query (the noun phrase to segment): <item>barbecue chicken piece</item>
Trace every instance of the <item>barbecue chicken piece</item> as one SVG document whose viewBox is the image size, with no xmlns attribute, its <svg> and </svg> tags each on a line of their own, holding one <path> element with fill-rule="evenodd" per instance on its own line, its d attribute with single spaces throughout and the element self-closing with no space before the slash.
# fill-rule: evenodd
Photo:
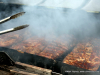
<svg viewBox="0 0 100 75">
<path fill-rule="evenodd" d="M 52 41 L 53 42 L 49 42 L 49 46 L 48 44 L 47 47 L 39 54 L 37 55 L 45 57 L 52 59 L 56 59 L 59 55 L 60 56 L 67 51 L 76 44 L 75 43 L 74 41 L 73 44 L 71 43 L 73 39 L 68 37 L 69 36 L 63 36 L 58 38 L 57 39 Z M 74 40 L 75 42 L 75 39 Z M 70 44 L 71 44 L 71 45 L 70 46 Z"/>
<path fill-rule="evenodd" d="M 41 41 L 41 39 L 35 39 L 35 38 L 29 39 L 30 40 L 30 42 L 29 41 L 28 42 L 26 42 L 28 44 L 24 45 L 25 46 L 25 52 L 27 52 L 32 54 L 37 54 L 41 52 L 45 46 L 43 46 L 43 44 L 40 42 Z M 25 42 L 24 43 L 25 43 Z"/>
<path fill-rule="evenodd" d="M 23 51 L 29 53 L 34 54 L 45 57 L 52 59 L 56 59 L 57 57 L 61 55 L 66 51 L 69 51 L 67 50 L 74 46 L 75 41 L 72 45 L 71 43 L 72 41 L 72 37 L 70 40 L 70 37 L 66 36 L 60 37 L 55 40 L 52 41 L 48 40 L 50 41 L 47 40 L 43 37 L 31 36 L 31 37 L 15 45 L 11 45 L 13 46 L 10 48 Z M 66 39 L 67 37 L 67 41 Z"/>
<path fill-rule="evenodd" d="M 42 42 L 44 40 L 42 39 L 36 37 L 32 37 L 26 40 L 22 41 L 23 42 L 12 46 L 11 48 L 14 49 L 23 51 L 29 53 L 33 54 L 37 54 L 41 52 L 45 46 L 44 45 Z M 44 42 L 45 42 L 46 41 L 44 41 Z M 46 44 L 45 43 L 45 45 L 46 45 Z"/>
<path fill-rule="evenodd" d="M 19 38 L 20 39 L 21 39 L 19 35 L 17 34 L 16 34 L 12 36 L 13 35 L 9 36 L 8 37 L 9 32 L 6 36 L 6 34 L 0 36 L 0 46 L 3 47 L 7 47 L 12 45 L 13 44 L 17 43 Z"/>
<path fill-rule="evenodd" d="M 8 46 L 12 49 L 18 50 L 29 53 L 34 54 L 45 57 L 52 59 L 56 59 L 57 57 L 61 55 L 65 52 L 69 50 L 69 49 L 75 45 L 75 39 L 72 38 L 72 36 L 67 36 L 63 35 L 65 36 L 56 37 L 56 39 L 50 40 L 46 40 L 45 37 L 40 37 L 31 35 L 28 31 L 23 30 L 19 30 L 21 31 L 17 31 L 12 33 L 5 34 L 0 36 L 0 41 L 1 39 L 0 43 L 1 42 L 0 46 L 4 47 L 8 47 Z"/>
<path fill-rule="evenodd" d="M 16 44 L 21 42 L 21 40 L 22 42 L 26 34 L 27 32 L 28 34 L 28 32 L 24 30 L 19 30 L 21 31 L 17 31 L 5 34 L 1 35 L 0 36 L 0 46 L 2 47 L 6 47 L 10 48 L 12 45 L 16 45 Z M 24 32 L 25 34 L 23 34 Z"/>
<path fill-rule="evenodd" d="M 98 56 L 98 52 L 100 52 L 100 50 L 100 48 L 96 47 L 93 42 L 93 41 L 89 42 L 79 43 L 77 45 L 70 54 L 67 55 L 63 61 L 63 63 L 66 63 L 67 64 L 76 66 L 82 68 L 95 71 L 99 68 L 100 63 L 100 59 L 99 56 L 100 58 L 100 53 L 99 54 Z"/>
<path fill-rule="evenodd" d="M 37 55 L 45 57 L 52 59 L 55 59 L 59 56 L 63 54 L 66 50 L 62 48 L 55 46 L 51 44 L 52 45 L 48 45 L 40 54 Z"/>
</svg>

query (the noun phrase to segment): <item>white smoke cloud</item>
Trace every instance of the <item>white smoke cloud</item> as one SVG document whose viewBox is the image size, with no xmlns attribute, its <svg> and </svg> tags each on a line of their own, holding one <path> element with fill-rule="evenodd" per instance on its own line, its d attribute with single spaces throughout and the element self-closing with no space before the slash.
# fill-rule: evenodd
<svg viewBox="0 0 100 75">
<path fill-rule="evenodd" d="M 73 1 L 71 0 L 58 0 L 60 1 L 56 0 L 55 1 L 51 0 L 44 0 L 44 3 L 43 1 L 43 0 L 21 0 L 21 1 L 19 0 L 20 3 L 27 3 L 28 5 L 32 5 L 33 3 L 33 6 L 25 6 L 21 7 L 24 9 L 21 11 L 25 11 L 26 13 L 26 14 L 15 20 L 12 20 L 6 23 L 5 23 L 4 27 L 6 24 L 10 24 L 10 26 L 8 26 L 8 28 L 16 26 L 25 24 L 29 24 L 30 26 L 29 25 L 29 30 L 34 34 L 40 36 L 51 37 L 53 35 L 59 36 L 60 35 L 71 34 L 76 35 L 76 33 L 78 37 L 88 36 L 96 33 L 95 27 L 96 29 L 96 24 L 100 22 L 95 18 L 96 17 L 92 14 L 89 14 L 84 11 L 82 11 L 78 9 L 75 9 L 71 10 L 73 9 L 58 8 L 54 9 L 43 7 L 42 8 L 43 2 L 45 7 L 46 2 L 48 6 L 50 5 L 55 6 L 57 5 L 58 6 L 64 3 L 67 5 L 74 8 L 78 8 L 82 4 L 83 0 L 78 1 L 78 0 Z M 39 5 L 35 5 L 38 4 L 41 2 L 42 4 Z M 13 12 L 12 14 L 19 12 L 17 11 L 18 12 Z M 67 1 L 67 4 L 66 3 Z"/>
</svg>

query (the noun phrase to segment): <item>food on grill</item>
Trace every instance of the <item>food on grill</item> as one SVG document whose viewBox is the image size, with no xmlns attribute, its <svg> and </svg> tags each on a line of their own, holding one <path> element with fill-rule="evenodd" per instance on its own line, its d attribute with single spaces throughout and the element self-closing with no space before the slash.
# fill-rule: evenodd
<svg viewBox="0 0 100 75">
<path fill-rule="evenodd" d="M 3 47 L 7 47 L 11 45 L 15 42 L 16 39 L 11 39 L 7 41 L 4 40 L 0 41 L 0 46 Z"/>
<path fill-rule="evenodd" d="M 6 47 L 8 47 L 12 49 L 18 50 L 29 53 L 34 54 L 45 57 L 52 59 L 56 59 L 57 57 L 61 55 L 65 52 L 69 50 L 70 48 L 74 46 L 75 42 L 72 44 L 71 42 L 73 39 L 71 37 L 67 36 L 63 36 L 59 37 L 56 39 L 51 41 L 47 40 L 44 39 L 46 38 L 36 36 L 32 36 L 32 35 L 27 32 L 29 31 L 25 31 L 21 30 L 22 31 L 18 31 L 10 34 L 11 33 L 5 34 L 7 35 L 3 35 L 1 36 L 1 40 L 0 42 L 4 42 L 1 44 L 1 46 Z M 66 41 L 62 39 L 67 39 L 67 41 Z M 25 37 L 26 35 L 30 35 L 26 37 Z"/>
<path fill-rule="evenodd" d="M 39 54 L 37 55 L 45 57 L 52 59 L 55 59 L 56 58 L 65 52 L 66 50 L 62 48 L 56 46 L 50 45 L 49 45 Z"/>
<path fill-rule="evenodd" d="M 67 64 L 76 66 L 82 68 L 95 71 L 99 68 L 100 62 L 100 57 L 99 59 L 100 55 L 100 47 L 95 44 L 96 43 L 98 42 L 96 40 L 94 44 L 93 40 L 91 44 L 91 42 L 87 42 L 79 43 L 77 45 L 69 55 L 68 53 L 68 57 L 67 55 L 63 61 L 63 63 L 66 63 Z M 100 40 L 99 41 L 100 43 Z"/>
<path fill-rule="evenodd" d="M 24 51 L 32 54 L 37 54 L 42 51 L 43 48 L 42 47 L 45 47 L 42 44 L 39 39 L 36 38 L 36 39 L 34 37 L 33 38 L 26 41 L 23 41 L 23 44 L 25 46 L 25 50 Z M 43 46 L 41 47 L 41 46 Z"/>
<path fill-rule="evenodd" d="M 37 55 L 45 57 L 52 59 L 55 59 L 60 56 L 67 51 L 72 47 L 74 46 L 75 42 L 72 44 L 71 41 L 72 40 L 74 39 L 67 37 L 69 36 L 64 36 L 62 37 L 58 37 L 55 41 L 54 39 L 51 43 L 50 41 L 49 43 L 45 49 L 39 54 Z M 65 38 L 66 39 L 67 38 L 66 42 L 64 39 Z M 71 45 L 70 46 L 70 44 L 71 44 Z"/>
<path fill-rule="evenodd" d="M 42 51 L 45 46 L 43 46 L 42 42 L 41 44 L 42 40 L 43 39 L 38 39 L 37 37 L 34 37 L 30 38 L 21 42 L 21 43 L 14 45 L 13 44 L 11 48 L 14 49 L 23 51 L 29 53 L 33 54 L 37 54 Z"/>
<path fill-rule="evenodd" d="M 28 33 L 28 32 L 24 30 L 22 30 L 15 32 L 11 33 L 7 33 L 7 34 L 0 35 L 0 46 L 3 47 L 9 47 L 13 45 L 17 45 L 16 44 L 21 42 L 22 41 L 25 34 L 22 33 Z"/>
<path fill-rule="evenodd" d="M 9 33 L 8 35 L 3 34 L 5 35 L 1 35 L 0 38 L 0 46 L 3 47 L 7 47 L 17 42 L 17 40 L 19 37 L 20 36 L 16 34 L 13 36 L 9 36 L 8 38 Z"/>
<path fill-rule="evenodd" d="M 25 30 L 21 30 L 16 32 L 10 33 L 8 33 L 0 36 L 0 46 L 3 47 L 8 47 L 12 49 L 18 50 L 23 53 L 24 52 L 25 52 L 37 55 L 48 58 L 52 59 L 56 59 L 57 58 L 65 53 L 70 50 L 70 48 L 74 47 L 76 43 L 76 39 L 71 36 L 66 35 L 68 36 L 63 35 L 65 36 L 56 37 L 56 39 L 51 40 L 47 40 L 43 37 L 34 36 L 29 32 Z M 78 43 L 71 53 L 70 53 L 64 58 L 63 63 L 70 64 L 68 65 L 73 65 L 78 67 L 90 70 L 94 70 L 95 71 L 99 68 L 100 62 L 100 49 L 99 51 L 100 47 L 100 42 L 99 44 L 100 40 L 98 39 L 92 39 L 92 41 L 88 41 L 86 40 L 79 43 Z"/>
</svg>

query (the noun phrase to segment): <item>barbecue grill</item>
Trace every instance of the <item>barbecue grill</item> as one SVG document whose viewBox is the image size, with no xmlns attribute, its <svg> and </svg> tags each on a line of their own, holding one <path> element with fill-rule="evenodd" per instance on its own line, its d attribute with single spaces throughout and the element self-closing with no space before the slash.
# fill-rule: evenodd
<svg viewBox="0 0 100 75">
<path fill-rule="evenodd" d="M 25 41 L 23 40 L 16 41 L 17 44 L 12 45 L 8 45 L 8 43 L 6 46 L 4 45 L 3 44 L 1 48 L 0 46 L 0 51 L 3 51 L 0 54 L 0 65 L 1 63 L 0 69 L 2 72 L 0 73 L 4 74 L 4 72 L 7 72 L 7 74 L 19 74 L 23 75 L 25 74 L 29 75 L 33 74 L 34 75 L 39 75 L 36 73 L 40 73 L 40 75 L 61 75 L 59 74 L 68 75 L 74 75 L 72 74 L 81 75 L 79 74 L 86 75 L 92 74 L 95 75 L 99 75 L 99 72 L 93 72 L 87 69 L 80 68 L 72 65 L 69 65 L 65 63 L 63 63 L 64 58 L 69 54 L 70 54 L 75 47 L 77 43 L 78 42 L 74 40 L 76 39 L 73 39 L 74 43 L 71 42 L 69 43 L 73 45 L 68 45 L 68 47 L 58 43 L 60 42 L 58 41 L 53 41 L 52 43 L 44 42 L 46 40 L 42 39 L 39 42 L 39 40 L 35 35 L 35 37 L 30 35 L 31 39 L 28 38 L 27 41 L 25 38 Z M 28 33 L 26 29 L 26 31 L 22 30 L 21 31 L 17 31 L 13 33 L 13 31 L 11 34 L 9 33 L 2 35 L 1 38 L 5 36 L 10 37 L 12 35 L 18 34 L 20 37 L 20 39 L 24 38 L 21 36 L 29 34 Z M 48 55 L 49 53 L 46 51 L 49 51 L 53 49 L 55 48 L 53 47 L 57 47 L 59 50 L 58 54 L 57 55 L 55 54 L 54 56 L 52 55 L 51 56 L 51 57 Z M 6 4 L 8 5 L 1 4 L 1 6 L 5 6 L 9 7 L 12 6 L 18 9 L 22 6 L 21 5 L 13 4 Z M 24 43 L 26 43 L 28 41 L 32 41 L 33 39 L 33 42 L 37 42 L 36 45 L 33 45 L 31 44 L 29 42 L 29 46 L 30 44 L 31 46 L 29 50 L 28 45 Z M 4 8 L 0 8 L 2 12 L 3 9 L 4 11 Z M 34 51 L 32 52 L 33 49 L 30 49 L 34 47 Z M 5 13 L 7 11 L 5 8 Z M 47 47 L 45 49 L 45 46 L 49 46 Z M 26 47 L 21 47 L 21 46 L 25 46 Z M 43 54 L 46 54 L 47 52 L 48 54 L 46 55 Z M 36 40 L 38 41 L 34 41 L 34 39 Z M 50 54 L 53 54 L 53 52 L 50 52 L 52 53 Z M 67 43 L 63 43 L 66 44 L 67 46 Z M 61 48 L 62 50 L 60 53 Z M 14 11 L 14 9 L 11 10 Z M 96 15 L 98 14 L 93 14 Z M 22 33 L 27 33 L 25 34 Z M 39 44 L 37 43 L 40 42 Z M 70 36 L 69 38 L 71 38 Z M 56 42 L 56 46 L 55 44 Z M 26 49 L 27 47 L 28 49 Z M 55 52 L 57 52 L 56 50 Z M 99 67 L 98 70 L 99 71 Z"/>
</svg>

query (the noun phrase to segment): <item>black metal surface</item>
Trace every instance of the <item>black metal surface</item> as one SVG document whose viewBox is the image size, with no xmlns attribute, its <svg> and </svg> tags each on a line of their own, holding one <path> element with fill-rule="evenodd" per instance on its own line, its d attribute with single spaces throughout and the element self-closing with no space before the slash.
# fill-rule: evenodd
<svg viewBox="0 0 100 75">
<path fill-rule="evenodd" d="M 9 72 L 11 71 L 5 68 L 0 66 L 0 70 L 8 72 Z"/>
<path fill-rule="evenodd" d="M 15 62 L 4 52 L 0 52 L 0 65 L 6 65 L 11 66 L 15 65 Z"/>
<path fill-rule="evenodd" d="M 66 70 L 80 71 L 85 71 L 87 70 L 83 69 L 73 66 L 65 64 L 59 61 L 57 61 L 43 57 L 31 54 L 25 53 L 21 53 L 15 50 L 7 48 L 1 47 L 0 46 L 0 51 L 4 51 L 5 52 L 15 61 L 24 63 L 33 65 L 44 68 L 49 69 L 50 69 L 54 72 L 60 73 L 64 74 Z"/>
</svg>

